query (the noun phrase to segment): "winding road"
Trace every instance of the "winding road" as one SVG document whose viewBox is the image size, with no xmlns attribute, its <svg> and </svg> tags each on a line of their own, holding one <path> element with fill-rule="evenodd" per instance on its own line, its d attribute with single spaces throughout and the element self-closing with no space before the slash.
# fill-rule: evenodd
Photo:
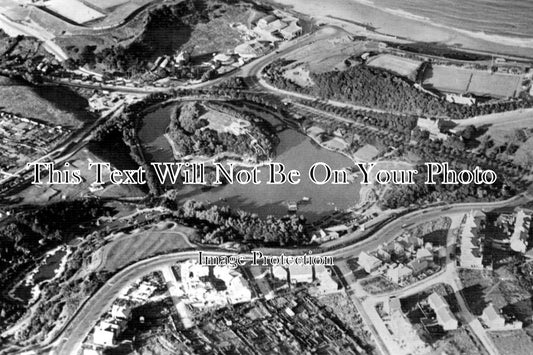
<svg viewBox="0 0 533 355">
<path fill-rule="evenodd" d="M 197 251 L 186 251 L 153 257 L 128 266 L 111 277 L 92 297 L 87 300 L 66 324 L 60 334 L 55 337 L 49 345 L 20 349 L 32 354 L 40 354 L 47 353 L 51 355 L 77 354 L 81 347 L 83 342 L 103 314 L 108 310 L 123 288 L 135 280 L 149 273 L 160 270 L 180 261 L 198 257 Z M 315 251 L 314 255 L 333 255 L 336 262 L 357 256 L 362 251 L 371 251 L 381 244 L 389 241 L 396 237 L 404 224 L 419 222 L 436 218 L 448 214 L 466 213 L 474 208 L 481 209 L 495 209 L 503 207 L 511 207 L 533 201 L 533 197 L 524 193 L 509 200 L 491 203 L 469 203 L 452 205 L 445 207 L 433 207 L 423 210 L 413 212 L 400 217 L 389 223 L 361 242 L 345 246 L 335 250 L 319 253 Z M 291 249 L 283 249 L 261 248 L 265 254 L 275 255 L 281 253 L 296 255 L 309 251 L 303 248 Z M 204 251 L 209 255 L 226 255 L 235 253 L 227 251 Z M 422 289 L 426 287 L 425 280 L 415 287 Z"/>
</svg>

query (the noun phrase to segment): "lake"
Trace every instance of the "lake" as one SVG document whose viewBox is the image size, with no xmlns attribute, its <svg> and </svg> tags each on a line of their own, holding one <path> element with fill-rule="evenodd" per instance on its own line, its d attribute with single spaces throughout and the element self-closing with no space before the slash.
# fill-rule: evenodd
<svg viewBox="0 0 533 355">
<path fill-rule="evenodd" d="M 353 166 L 352 161 L 341 154 L 327 150 L 321 147 L 306 136 L 293 129 L 286 129 L 278 134 L 280 141 L 273 161 L 284 164 L 287 169 L 298 169 L 301 173 L 301 180 L 299 184 L 267 185 L 266 181 L 269 174 L 265 167 L 260 168 L 259 178 L 262 183 L 257 185 L 250 184 L 244 185 L 235 184 L 211 188 L 206 188 L 190 185 L 180 185 L 181 198 L 215 203 L 243 209 L 265 217 L 269 215 L 280 216 L 287 214 L 287 201 L 300 201 L 307 196 L 311 201 L 299 204 L 298 213 L 304 215 L 311 223 L 329 214 L 337 209 L 342 210 L 350 207 L 358 203 L 360 186 L 358 180 L 346 185 L 335 185 L 331 184 L 317 185 L 308 178 L 308 171 L 315 162 L 325 162 L 333 169 L 339 169 Z M 170 112 L 174 106 L 170 105 L 158 109 L 146 115 L 139 130 L 138 135 L 145 151 L 147 159 L 158 162 L 170 162 L 174 161 L 171 147 L 163 135 L 170 121 Z M 323 170 L 318 172 L 317 177 L 321 179 L 324 175 Z M 268 121 L 272 122 L 271 116 Z"/>
</svg>

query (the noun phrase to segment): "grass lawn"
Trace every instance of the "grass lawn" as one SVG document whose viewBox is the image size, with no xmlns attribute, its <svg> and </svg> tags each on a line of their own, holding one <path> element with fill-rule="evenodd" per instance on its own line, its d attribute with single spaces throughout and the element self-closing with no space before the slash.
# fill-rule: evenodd
<svg viewBox="0 0 533 355">
<path fill-rule="evenodd" d="M 102 260 L 100 268 L 105 270 L 112 271 L 122 268 L 134 262 L 160 254 L 168 253 L 191 247 L 186 238 L 191 236 L 195 233 L 194 229 L 177 225 L 172 222 L 162 222 L 145 230 L 134 231 L 130 234 L 126 234 L 119 237 L 103 247 L 99 256 Z"/>
<path fill-rule="evenodd" d="M 85 109 L 87 106 L 87 101 L 68 89 L 61 87 L 32 87 L 22 82 L 3 78 L 0 82 L 0 109 L 26 117 L 44 121 L 53 125 L 59 125 L 71 128 L 77 128 L 81 127 L 84 121 L 90 119 L 90 115 Z"/>
</svg>

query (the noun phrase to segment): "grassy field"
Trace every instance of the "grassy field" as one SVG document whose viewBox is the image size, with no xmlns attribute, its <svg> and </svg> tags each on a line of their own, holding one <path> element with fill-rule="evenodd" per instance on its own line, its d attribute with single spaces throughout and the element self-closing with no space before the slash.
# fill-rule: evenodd
<svg viewBox="0 0 533 355">
<path fill-rule="evenodd" d="M 422 63 L 418 61 L 389 54 L 384 54 L 371 58 L 367 63 L 368 66 L 382 68 L 393 72 L 401 76 L 411 78 L 415 78 L 418 69 Z"/>
<path fill-rule="evenodd" d="M 79 128 L 82 124 L 84 120 L 89 120 L 91 116 L 84 110 L 87 105 L 87 101 L 68 89 L 60 87 L 31 87 L 22 82 L 12 80 L 4 78 L 0 80 L 0 110 L 11 112 L 25 117 L 37 119 L 55 125 L 65 126 L 71 128 Z"/>
<path fill-rule="evenodd" d="M 366 144 L 358 150 L 354 154 L 357 160 L 366 161 L 372 161 L 373 158 L 379 154 L 379 150 L 374 146 L 369 144 Z"/>
<path fill-rule="evenodd" d="M 442 217 L 418 224 L 413 227 L 408 229 L 412 236 L 422 238 L 426 242 L 431 242 L 435 246 L 441 246 L 446 245 L 446 241 L 448 230 L 451 224 L 451 219 L 448 217 Z"/>
<path fill-rule="evenodd" d="M 205 23 L 198 23 L 191 31 L 189 40 L 184 45 L 184 47 L 193 48 L 192 56 L 202 56 L 206 54 L 232 52 L 236 46 L 245 42 L 244 38 L 240 31 L 230 26 L 235 23 L 241 23 L 245 25 L 249 24 L 249 19 L 254 15 L 253 11 L 247 4 L 242 4 L 230 5 L 224 4 L 210 14 L 210 20 Z"/>
<path fill-rule="evenodd" d="M 107 244 L 100 250 L 96 256 L 100 262 L 99 270 L 104 270 L 113 271 L 124 267 L 132 263 L 155 255 L 168 253 L 182 249 L 192 247 L 186 239 L 196 233 L 193 229 L 177 225 L 172 222 L 162 222 L 147 229 L 143 229 L 119 236 L 114 240 Z"/>
<path fill-rule="evenodd" d="M 496 347 L 501 355 L 527 355 L 531 354 L 533 347 L 533 342 L 531 339 L 523 329 L 507 331 L 488 332 L 488 334 L 491 338 Z"/>
<path fill-rule="evenodd" d="M 514 97 L 518 94 L 522 79 L 522 75 L 514 75 L 498 73 L 492 73 L 485 71 L 458 68 L 453 66 L 434 66 L 426 74 L 424 85 L 435 88 L 441 91 L 459 93 L 459 94 L 467 92 L 479 95 L 487 95 L 498 98 Z"/>
</svg>

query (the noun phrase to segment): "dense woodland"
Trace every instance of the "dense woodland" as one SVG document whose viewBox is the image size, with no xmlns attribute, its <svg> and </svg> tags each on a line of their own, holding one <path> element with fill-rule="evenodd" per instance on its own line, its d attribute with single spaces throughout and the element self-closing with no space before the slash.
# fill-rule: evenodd
<svg viewBox="0 0 533 355">
<path fill-rule="evenodd" d="M 132 75 L 145 72 L 149 61 L 155 56 L 165 54 L 171 54 L 176 50 L 177 38 L 183 37 L 195 24 L 209 20 L 207 8 L 203 7 L 201 2 L 190 0 L 186 0 L 175 4 L 165 5 L 155 8 L 146 15 L 143 32 L 130 44 L 126 46 L 118 45 L 95 52 L 96 46 L 87 46 L 82 48 L 78 56 L 78 65 L 87 65 L 91 67 L 99 63 L 112 72 L 126 73 Z"/>
<path fill-rule="evenodd" d="M 210 157 L 226 152 L 249 158 L 251 157 L 255 160 L 261 160 L 270 158 L 274 152 L 275 144 L 272 134 L 264 131 L 254 124 L 252 117 L 221 105 L 214 106 L 217 111 L 222 110 L 226 113 L 245 120 L 253 124 L 248 129 L 249 134 L 236 135 L 231 133 L 217 131 L 206 127 L 208 124 L 207 120 L 199 118 L 205 110 L 203 106 L 196 102 L 184 104 L 175 108 L 171 116 L 171 120 L 168 133 L 182 156 L 193 155 L 198 155 Z"/>
<path fill-rule="evenodd" d="M 235 210 L 225 206 L 209 205 L 191 200 L 187 201 L 180 207 L 173 193 L 166 195 L 163 204 L 176 210 L 175 216 L 180 222 L 194 226 L 202 231 L 194 242 L 206 244 L 220 244 L 233 241 L 251 245 L 284 246 L 306 244 L 310 239 L 305 220 L 303 216 L 289 215 L 281 218 L 270 216 L 262 220 L 255 214 L 240 210 Z"/>
<path fill-rule="evenodd" d="M 303 88 L 283 76 L 284 67 L 292 62 L 281 59 L 274 62 L 265 68 L 266 78 L 271 84 L 285 90 L 300 92 L 324 99 L 331 99 L 400 114 L 407 114 L 426 117 L 437 117 L 453 119 L 460 119 L 485 114 L 506 111 L 533 106 L 533 100 L 529 97 L 523 97 L 517 100 L 500 103 L 467 106 L 447 102 L 443 99 L 437 98 L 414 87 L 413 83 L 385 70 L 361 65 L 354 66 L 345 71 L 335 71 L 318 74 L 311 72 L 311 78 L 315 85 Z"/>
<path fill-rule="evenodd" d="M 33 265 L 48 251 L 78 236 L 85 235 L 87 231 L 86 227 L 92 225 L 98 217 L 107 215 L 113 211 L 106 207 L 101 200 L 93 198 L 70 201 L 63 201 L 43 206 L 27 206 L 18 211 L 14 210 L 12 215 L 3 220 L 0 226 L 0 260 L 1 280 L 0 285 L 3 290 L 7 290 L 9 285 L 14 281 L 14 277 L 25 269 Z M 0 307 L 5 313 L 5 317 L 0 317 L 0 330 L 19 317 L 24 308 L 19 302 L 10 301 L 3 295 Z"/>
</svg>

